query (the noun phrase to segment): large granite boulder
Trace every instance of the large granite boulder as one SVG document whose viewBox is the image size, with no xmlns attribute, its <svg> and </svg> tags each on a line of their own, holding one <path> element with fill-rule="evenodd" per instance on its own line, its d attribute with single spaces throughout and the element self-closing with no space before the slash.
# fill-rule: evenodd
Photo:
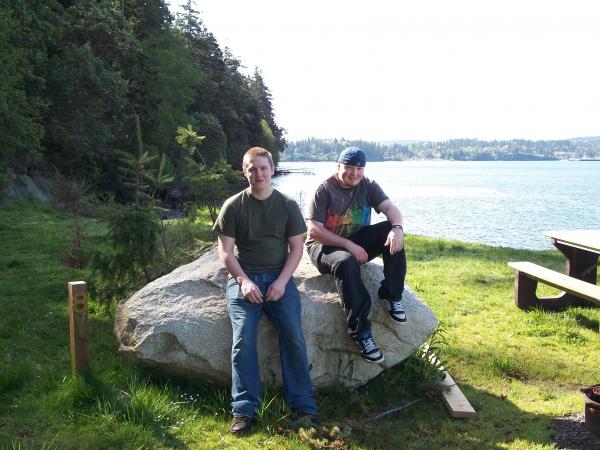
<svg viewBox="0 0 600 450">
<path fill-rule="evenodd" d="M 231 375 L 230 362 L 231 330 L 224 295 L 227 273 L 220 263 L 215 248 L 193 262 L 181 267 L 147 285 L 126 301 L 121 302 L 117 308 L 114 331 L 120 344 L 119 351 L 124 357 L 153 367 L 169 374 L 197 379 L 209 378 L 225 384 L 229 383 Z M 431 310 L 407 287 L 403 293 L 408 322 L 405 326 L 394 326 L 387 317 L 387 302 L 377 300 L 377 289 L 383 276 L 381 263 L 373 262 L 362 265 L 362 277 L 374 301 L 370 316 L 374 335 L 386 358 L 383 365 L 365 362 L 360 356 L 357 345 L 348 337 L 344 313 L 331 276 L 319 274 L 305 253 L 294 277 L 301 295 L 303 328 L 307 346 L 313 384 L 318 390 L 340 384 L 349 387 L 361 386 L 376 376 L 385 368 L 393 366 L 405 359 L 431 336 L 438 322 Z M 258 337 L 260 369 L 262 381 L 281 385 L 279 357 L 276 331 L 264 314 Z"/>
</svg>

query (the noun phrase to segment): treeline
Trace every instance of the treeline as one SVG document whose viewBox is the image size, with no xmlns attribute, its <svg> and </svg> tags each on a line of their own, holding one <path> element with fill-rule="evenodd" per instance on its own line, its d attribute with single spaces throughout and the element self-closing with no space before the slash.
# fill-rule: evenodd
<svg viewBox="0 0 600 450">
<path fill-rule="evenodd" d="M 285 144 L 282 128 L 275 122 L 269 90 L 257 69 L 252 77 L 241 74 L 239 61 L 226 49 L 222 49 L 188 1 L 180 15 L 172 17 L 164 0 L 0 0 L 0 191 L 7 186 L 9 170 L 19 173 L 57 171 L 67 177 L 84 178 L 94 191 L 110 192 L 126 200 L 135 191 L 127 188 L 128 176 L 120 167 L 127 164 L 127 153 L 137 159 L 138 165 L 151 162 L 163 177 L 162 189 L 193 200 L 203 187 L 187 180 L 198 172 L 217 176 L 225 170 L 224 164 L 239 168 L 244 150 L 256 144 L 269 149 L 277 159 Z M 199 137 L 197 145 L 185 147 L 176 141 L 177 129 L 186 128 L 179 140 Z"/>
<path fill-rule="evenodd" d="M 282 157 L 287 161 L 320 161 L 335 160 L 340 151 L 346 146 L 355 145 L 365 150 L 370 161 L 421 159 L 471 160 L 542 160 L 596 158 L 600 158 L 600 140 L 596 138 L 578 138 L 570 140 L 541 141 L 519 140 L 495 141 L 483 141 L 475 139 L 460 139 L 438 142 L 421 141 L 409 142 L 390 142 L 384 143 L 330 139 L 307 138 L 303 140 L 289 143 Z"/>
<path fill-rule="evenodd" d="M 386 153 L 391 147 L 380 143 L 359 140 L 331 139 L 322 139 L 310 137 L 308 139 L 288 143 L 286 147 L 285 153 L 281 155 L 282 160 L 291 161 L 319 161 L 336 160 L 338 155 L 345 147 L 352 146 L 356 146 L 362 149 L 366 154 L 369 161 L 383 161 Z M 395 150 L 402 146 L 394 145 Z"/>
</svg>

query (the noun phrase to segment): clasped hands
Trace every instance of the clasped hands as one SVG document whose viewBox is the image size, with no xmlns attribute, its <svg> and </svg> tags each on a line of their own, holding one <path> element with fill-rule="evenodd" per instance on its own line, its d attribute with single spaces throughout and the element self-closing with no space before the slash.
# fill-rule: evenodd
<svg viewBox="0 0 600 450">
<path fill-rule="evenodd" d="M 286 283 L 279 279 L 276 279 L 269 287 L 265 296 L 263 296 L 257 285 L 245 277 L 241 282 L 240 287 L 244 296 L 249 302 L 257 304 L 263 303 L 265 301 L 277 301 L 284 295 Z"/>
</svg>

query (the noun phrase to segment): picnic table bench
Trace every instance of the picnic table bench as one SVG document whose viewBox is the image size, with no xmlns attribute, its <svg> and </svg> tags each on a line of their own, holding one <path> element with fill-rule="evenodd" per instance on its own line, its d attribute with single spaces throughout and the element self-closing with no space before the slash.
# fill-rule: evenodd
<svg viewBox="0 0 600 450">
<path fill-rule="evenodd" d="M 538 307 L 547 310 L 554 310 L 561 309 L 567 306 L 579 306 L 591 303 L 600 304 L 600 286 L 596 286 L 598 259 L 600 255 L 600 230 L 560 230 L 556 231 L 547 231 L 543 233 L 550 237 L 552 244 L 566 257 L 566 274 L 557 272 L 527 261 L 519 262 L 508 262 L 509 266 L 517 271 L 515 278 L 515 302 L 518 307 L 524 309 Z M 553 297 L 539 298 L 536 293 L 538 281 L 562 290 L 561 294 Z"/>
</svg>

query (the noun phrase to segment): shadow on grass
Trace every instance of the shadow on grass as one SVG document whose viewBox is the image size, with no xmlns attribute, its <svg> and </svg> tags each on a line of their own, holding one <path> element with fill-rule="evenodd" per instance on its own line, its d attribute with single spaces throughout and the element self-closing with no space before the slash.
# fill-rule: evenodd
<svg viewBox="0 0 600 450">
<path fill-rule="evenodd" d="M 152 435 L 155 442 L 170 448 L 183 448 L 187 446 L 171 433 L 170 429 L 176 424 L 179 414 L 177 404 L 173 402 L 173 390 L 171 386 L 156 384 L 148 377 L 144 377 L 139 371 L 132 370 L 127 378 L 127 385 L 123 387 L 111 372 L 99 374 L 91 373 L 81 377 L 73 377 L 66 382 L 56 397 L 55 406 L 62 407 L 61 409 L 93 419 L 86 427 L 90 435 L 86 437 L 88 444 L 101 446 L 109 444 L 110 440 L 104 442 L 103 427 L 115 422 L 124 430 L 142 429 Z M 91 435 L 95 431 L 97 436 Z"/>
<path fill-rule="evenodd" d="M 568 306 L 555 310 L 550 311 L 539 308 L 524 309 L 524 310 L 519 309 L 518 311 L 524 314 L 526 318 L 544 317 L 545 319 L 554 320 L 558 323 L 563 322 L 567 319 L 573 325 L 572 329 L 575 333 L 578 326 L 596 332 L 599 330 L 600 324 L 598 317 L 600 311 L 597 306 L 593 305 L 589 306 Z M 596 316 L 596 318 L 591 318 L 588 316 Z"/>
<path fill-rule="evenodd" d="M 370 399 L 368 391 L 373 387 L 368 385 L 357 391 L 336 392 L 320 395 L 319 403 L 322 413 L 321 426 L 297 430 L 299 440 L 313 448 L 335 448 L 358 447 L 368 449 L 443 449 L 450 448 L 473 449 L 503 449 L 517 442 L 523 448 L 550 445 L 552 433 L 552 418 L 545 415 L 525 412 L 508 399 L 465 385 L 460 386 L 477 411 L 476 416 L 468 419 L 452 418 L 441 398 L 441 394 L 423 398 L 420 402 L 413 404 L 402 410 L 374 421 L 367 420 L 376 414 L 407 402 L 413 395 L 404 400 L 396 399 L 392 401 Z M 285 423 L 276 434 L 289 435 L 295 430 L 286 427 Z M 334 400 L 338 405 L 330 405 Z"/>
<path fill-rule="evenodd" d="M 510 400 L 461 384 L 461 388 L 476 410 L 475 417 L 464 419 L 452 418 L 448 410 L 439 398 L 418 404 L 412 409 L 370 425 L 368 429 L 363 429 L 358 441 L 367 448 L 395 448 L 418 449 L 422 448 L 501 449 L 505 448 L 518 441 L 525 449 L 537 445 L 548 445 L 551 420 L 548 416 L 524 412 Z"/>
<path fill-rule="evenodd" d="M 79 447 L 117 447 L 130 442 L 139 442 L 142 447 L 154 446 L 182 448 L 186 445 L 171 432 L 171 427 L 177 423 L 178 412 L 174 406 L 173 397 L 166 384 L 153 383 L 143 370 L 134 369 L 119 359 L 115 360 L 116 346 L 111 336 L 113 318 L 90 314 L 91 342 L 91 373 L 83 377 L 70 377 L 69 326 L 66 308 L 55 309 L 48 301 L 30 313 L 30 318 L 11 341 L 3 356 L 7 363 L 0 368 L 0 420 L 7 426 L 0 430 L 0 447 L 4 448 L 2 441 L 19 430 L 37 430 L 37 424 L 50 417 L 54 418 L 59 434 L 55 444 L 58 448 Z M 10 445 L 40 445 L 41 439 L 53 437 L 37 431 L 32 431 L 35 442 L 28 438 L 17 439 Z M 82 431 L 77 444 L 73 444 L 72 428 Z M 15 307 L 15 322 L 24 307 Z M 32 410 L 30 414 L 25 414 L 26 409 Z"/>
<path fill-rule="evenodd" d="M 417 380 L 409 380 L 406 386 L 401 385 L 403 371 L 392 368 L 373 380 L 367 385 L 357 390 L 334 389 L 317 395 L 322 421 L 321 426 L 299 428 L 294 422 L 284 418 L 286 409 L 279 392 L 267 390 L 264 401 L 271 403 L 255 426 L 254 433 L 280 436 L 297 440 L 308 446 L 316 448 L 333 448 L 337 445 L 359 446 L 370 449 L 420 449 L 424 448 L 501 449 L 517 443 L 524 448 L 551 444 L 552 420 L 550 416 L 525 412 L 508 398 L 492 394 L 487 391 L 460 384 L 461 388 L 477 412 L 475 417 L 467 419 L 452 418 L 441 398 L 441 393 L 424 386 L 418 386 Z M 221 420 L 228 421 L 228 389 L 173 381 L 163 382 L 161 377 L 153 378 L 150 383 L 158 387 L 171 384 L 176 391 L 203 398 L 203 407 L 197 408 L 200 416 L 213 417 L 216 412 Z M 185 447 L 184 443 L 173 436 L 164 434 L 165 426 L 156 425 L 148 422 L 147 418 L 154 417 L 160 412 L 154 397 L 152 405 L 137 405 L 134 411 L 129 411 L 127 405 L 120 407 L 122 418 L 150 429 L 166 447 Z M 417 398 L 424 399 L 401 411 L 370 422 L 368 418 Z M 99 389 L 111 389 L 104 383 L 99 383 Z M 172 402 L 174 395 L 172 391 L 169 396 Z"/>
<path fill-rule="evenodd" d="M 591 319 L 588 317 L 580 313 L 576 313 L 575 315 L 575 319 L 577 323 L 586 328 L 593 331 L 598 331 L 600 327 L 600 323 L 598 319 Z M 598 309 L 596 308 L 590 307 L 589 309 Z"/>
</svg>

